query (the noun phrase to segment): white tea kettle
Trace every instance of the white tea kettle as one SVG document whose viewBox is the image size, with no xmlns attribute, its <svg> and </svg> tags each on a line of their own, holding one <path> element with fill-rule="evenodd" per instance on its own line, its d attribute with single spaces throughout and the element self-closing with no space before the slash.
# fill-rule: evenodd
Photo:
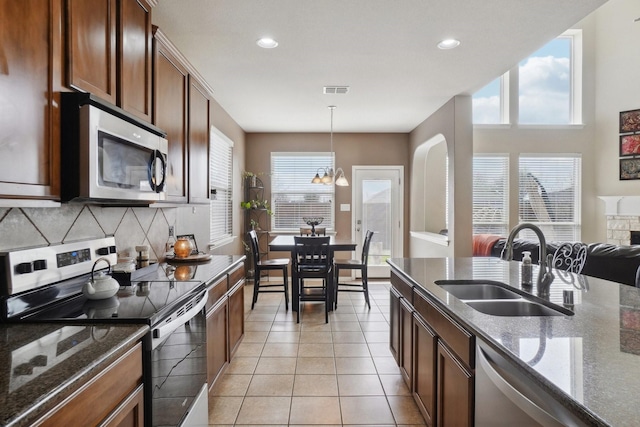
<svg viewBox="0 0 640 427">
<path fill-rule="evenodd" d="M 94 300 L 110 298 L 118 292 L 120 286 L 118 282 L 107 273 L 111 273 L 111 265 L 108 259 L 103 257 L 97 259 L 94 264 L 91 273 L 91 279 L 89 282 L 85 283 L 82 289 L 83 294 L 89 299 Z M 105 261 L 108 265 L 108 272 L 101 271 L 94 274 L 95 266 L 101 261 Z"/>
</svg>

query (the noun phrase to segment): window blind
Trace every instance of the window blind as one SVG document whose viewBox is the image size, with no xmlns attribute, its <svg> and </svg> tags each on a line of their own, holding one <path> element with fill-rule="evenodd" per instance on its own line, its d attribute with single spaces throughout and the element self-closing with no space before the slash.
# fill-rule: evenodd
<svg viewBox="0 0 640 427">
<path fill-rule="evenodd" d="M 210 173 L 210 185 L 212 192 L 210 202 L 210 242 L 215 245 L 215 244 L 232 237 L 232 164 L 233 142 L 223 135 L 212 131 L 210 141 L 210 157 L 209 161 Z"/>
<path fill-rule="evenodd" d="M 579 241 L 581 220 L 580 205 L 581 183 L 581 157 L 576 154 L 557 156 L 544 156 L 537 155 L 521 155 L 519 159 L 519 214 L 520 222 L 529 222 L 538 225 L 544 233 L 548 241 Z M 523 229 L 520 237 L 534 238 L 533 233 Z"/>
<path fill-rule="evenodd" d="M 473 161 L 473 234 L 492 234 L 504 236 L 508 235 L 508 217 L 509 213 L 508 206 L 509 188 L 508 184 L 509 178 L 509 160 L 507 155 L 493 155 L 489 156 L 474 156 Z"/>
<path fill-rule="evenodd" d="M 323 217 L 322 226 L 330 230 L 334 228 L 334 211 L 333 206 L 335 185 L 312 184 L 311 180 L 318 172 L 321 178 L 326 167 L 333 167 L 333 153 L 321 152 L 296 153 L 286 152 L 272 152 L 271 157 L 271 194 L 273 199 L 270 204 L 274 213 L 271 227 L 272 231 L 299 231 L 300 226 L 306 226 L 303 217 Z"/>
</svg>

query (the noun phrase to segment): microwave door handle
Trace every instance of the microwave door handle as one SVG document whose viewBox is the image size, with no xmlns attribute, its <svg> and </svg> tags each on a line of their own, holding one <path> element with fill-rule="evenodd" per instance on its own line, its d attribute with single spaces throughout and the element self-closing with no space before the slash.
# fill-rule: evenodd
<svg viewBox="0 0 640 427">
<path fill-rule="evenodd" d="M 164 157 L 159 150 L 154 150 L 151 160 L 149 164 L 149 172 L 148 176 L 150 185 L 153 191 L 159 193 L 163 191 L 164 186 L 166 178 L 166 162 Z M 157 162 L 160 161 L 161 163 L 162 178 L 160 183 L 156 184 L 158 179 L 157 174 Z"/>
</svg>

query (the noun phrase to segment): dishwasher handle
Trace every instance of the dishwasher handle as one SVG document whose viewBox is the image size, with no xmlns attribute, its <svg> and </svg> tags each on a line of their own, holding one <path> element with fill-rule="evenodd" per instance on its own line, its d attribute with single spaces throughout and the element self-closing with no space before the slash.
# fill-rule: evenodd
<svg viewBox="0 0 640 427">
<path fill-rule="evenodd" d="M 494 368 L 491 362 L 486 356 L 482 349 L 478 346 L 477 358 L 482 368 L 492 383 L 501 391 L 503 395 L 524 412 L 541 425 L 551 427 L 564 427 L 565 425 L 516 389 Z"/>
</svg>

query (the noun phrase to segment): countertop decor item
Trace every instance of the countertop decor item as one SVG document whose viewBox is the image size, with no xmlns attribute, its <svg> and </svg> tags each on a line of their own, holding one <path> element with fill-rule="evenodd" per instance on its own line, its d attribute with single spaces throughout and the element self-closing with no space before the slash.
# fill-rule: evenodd
<svg viewBox="0 0 640 427">
<path fill-rule="evenodd" d="M 174 250 L 175 258 L 185 258 L 191 255 L 193 247 L 190 239 L 186 237 L 179 237 L 176 242 L 174 246 Z"/>
<path fill-rule="evenodd" d="M 311 236 L 316 236 L 315 227 L 323 222 L 324 217 L 303 217 L 303 219 L 307 225 L 311 226 Z"/>
</svg>

